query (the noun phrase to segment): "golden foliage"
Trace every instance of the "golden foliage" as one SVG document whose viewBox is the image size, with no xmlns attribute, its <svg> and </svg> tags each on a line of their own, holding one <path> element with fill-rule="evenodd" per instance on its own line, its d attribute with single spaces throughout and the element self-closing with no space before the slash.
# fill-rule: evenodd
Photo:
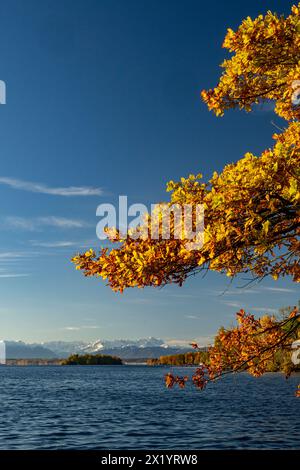
<svg viewBox="0 0 300 470">
<path fill-rule="evenodd" d="M 259 278 L 269 274 L 275 279 L 281 276 L 290 275 L 296 283 L 300 281 L 299 253 L 300 249 L 299 235 L 300 225 L 300 123 L 294 120 L 282 134 L 274 135 L 275 145 L 258 156 L 248 153 L 238 162 L 227 165 L 219 175 L 216 171 L 207 183 L 202 182 L 202 174 L 190 175 L 179 182 L 170 181 L 166 189 L 171 192 L 171 200 L 164 205 L 168 207 L 203 204 L 205 211 L 205 224 L 204 245 L 201 250 L 191 251 L 187 249 L 188 240 L 174 238 L 174 220 L 170 239 L 152 239 L 150 231 L 151 215 L 147 218 L 139 234 L 128 233 L 126 239 L 121 239 L 117 230 L 109 228 L 108 233 L 112 242 L 117 243 L 118 247 L 110 251 L 103 249 L 98 256 L 92 249 L 74 257 L 72 261 L 87 276 L 96 275 L 106 280 L 113 290 L 122 292 L 127 287 L 159 286 L 173 282 L 181 285 L 188 276 L 203 269 L 208 269 L 226 273 L 229 277 L 241 272 L 250 272 Z M 251 111 L 251 105 L 262 99 L 274 100 L 276 104 L 275 112 L 288 120 L 299 118 L 300 106 L 296 107 L 292 105 L 293 81 L 300 77 L 300 25 L 299 6 L 293 6 L 291 15 L 285 18 L 270 12 L 253 20 L 246 18 L 236 32 L 229 29 L 223 44 L 234 55 L 222 64 L 224 70 L 217 88 L 202 93 L 203 99 L 217 115 L 222 115 L 225 109 L 237 106 Z"/>
<path fill-rule="evenodd" d="M 204 389 L 208 382 L 215 380 L 225 374 L 234 372 L 247 371 L 252 375 L 256 377 L 260 376 L 270 370 L 270 366 L 276 362 L 276 354 L 285 350 L 289 358 L 292 344 L 300 335 L 300 312 L 295 306 L 291 313 L 280 321 L 273 316 L 266 315 L 258 319 L 242 310 L 237 313 L 237 326 L 227 329 L 221 328 L 215 338 L 214 346 L 208 349 L 208 357 L 206 363 L 197 368 L 191 378 L 192 382 L 197 388 Z M 179 382 L 184 385 L 189 380 L 185 378 L 184 383 L 179 376 L 173 376 L 170 372 L 166 377 L 166 383 L 169 389 Z M 281 367 L 287 378 L 295 367 L 291 360 L 282 361 Z M 295 396 L 300 396 L 299 386 Z"/>
<path fill-rule="evenodd" d="M 275 145 L 257 157 L 249 153 L 236 163 L 228 164 L 219 175 L 216 171 L 207 184 L 201 182 L 200 175 L 191 175 L 177 183 L 169 182 L 168 189 L 171 193 L 170 205 L 203 204 L 205 208 L 205 222 L 204 245 L 201 250 L 189 251 L 186 246 L 188 240 L 172 238 L 168 240 L 151 238 L 151 234 L 138 238 L 129 236 L 121 241 L 115 231 L 112 240 L 118 247 L 111 250 L 103 249 L 98 256 L 92 249 L 74 257 L 72 262 L 87 276 L 95 275 L 107 280 L 112 289 L 121 292 L 128 287 L 159 286 L 171 282 L 182 284 L 188 275 L 207 269 L 222 272 L 230 276 L 243 272 L 251 272 L 257 277 L 271 276 L 275 279 L 281 276 L 290 275 L 296 283 L 300 281 L 300 268 L 299 263 L 300 243 L 298 238 L 300 230 L 300 122 L 293 122 L 283 133 L 274 135 Z M 149 224 L 150 216 L 144 224 Z"/>
<path fill-rule="evenodd" d="M 299 6 L 293 6 L 290 16 L 285 18 L 269 11 L 265 16 L 260 15 L 253 20 L 249 17 L 245 19 L 235 32 L 229 28 L 222 46 L 233 54 L 231 58 L 224 61 L 221 66 L 224 70 L 221 76 L 218 86 L 214 89 L 202 92 L 202 96 L 209 108 L 214 111 L 216 115 L 223 115 L 224 111 L 231 108 L 238 107 L 250 112 L 253 105 L 262 99 L 275 100 L 275 112 L 286 120 L 299 119 L 300 109 L 292 105 L 293 83 L 300 78 L 300 25 Z"/>
<path fill-rule="evenodd" d="M 120 292 L 129 287 L 159 286 L 170 283 L 182 284 L 187 277 L 202 270 L 211 270 L 224 273 L 231 277 L 243 272 L 250 272 L 255 279 L 269 275 L 276 279 L 288 275 L 296 282 L 300 282 L 299 256 L 300 252 L 300 105 L 296 105 L 294 100 L 295 84 L 300 78 L 300 4 L 293 6 L 290 15 L 285 18 L 269 12 L 254 19 L 246 18 L 237 30 L 228 29 L 223 45 L 232 55 L 222 63 L 223 72 L 216 88 L 201 93 L 210 110 L 220 117 L 226 109 L 237 108 L 251 111 L 253 105 L 263 100 L 274 101 L 276 114 L 287 121 L 286 129 L 280 134 L 274 134 L 274 147 L 266 149 L 259 157 L 247 152 L 238 162 L 227 164 L 221 173 L 215 172 L 208 182 L 203 182 L 201 174 L 188 176 L 178 182 L 170 181 L 166 188 L 171 194 L 170 201 L 164 204 L 168 208 L 178 206 L 203 204 L 205 212 L 204 246 L 198 250 L 189 250 L 185 234 L 179 239 L 175 237 L 175 221 L 171 225 L 171 237 L 165 240 L 161 233 L 157 240 L 152 238 L 150 233 L 151 215 L 147 216 L 143 226 L 123 239 L 116 229 L 108 230 L 111 241 L 117 244 L 117 248 L 101 250 L 98 254 L 91 250 L 75 256 L 71 261 L 87 276 L 98 276 L 107 281 L 112 289 Z M 197 368 L 192 380 L 197 387 L 204 388 L 207 382 L 221 375 L 227 367 L 235 371 L 245 368 L 254 375 L 260 375 L 266 371 L 267 362 L 277 350 L 287 347 L 294 332 L 299 331 L 299 312 L 295 309 L 283 325 L 270 316 L 257 319 L 241 310 L 238 315 L 238 326 L 228 331 L 221 330 L 211 351 L 209 365 Z M 171 387 L 176 383 L 183 388 L 187 379 L 167 374 L 166 387 Z M 295 395 L 300 396 L 300 389 Z"/>
</svg>

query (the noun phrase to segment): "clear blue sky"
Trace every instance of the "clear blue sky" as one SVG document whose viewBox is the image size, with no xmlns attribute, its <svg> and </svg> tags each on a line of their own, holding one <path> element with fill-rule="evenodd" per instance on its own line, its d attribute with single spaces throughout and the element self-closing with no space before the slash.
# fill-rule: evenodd
<svg viewBox="0 0 300 470">
<path fill-rule="evenodd" d="M 1 77 L 7 84 L 7 104 L 0 107 L 1 156 L 0 179 L 0 237 L 0 330 L 2 339 L 22 339 L 28 341 L 85 339 L 153 336 L 185 340 L 212 335 L 221 324 L 229 325 L 240 305 L 257 313 L 269 312 L 285 304 L 295 304 L 299 296 L 296 287 L 288 280 L 277 282 L 267 280 L 251 289 L 241 290 L 242 280 L 237 282 L 223 295 L 219 294 L 228 287 L 228 278 L 214 274 L 189 280 L 183 288 L 172 287 L 161 290 L 131 290 L 122 295 L 115 294 L 99 280 L 82 278 L 69 261 L 71 255 L 86 245 L 97 246 L 95 208 L 102 202 L 115 203 L 119 194 L 127 194 L 130 202 L 153 203 L 165 199 L 165 181 L 201 171 L 207 177 L 215 170 L 221 170 L 225 163 L 236 161 L 247 151 L 258 153 L 271 144 L 271 136 L 275 129 L 271 122 L 281 123 L 266 106 L 250 114 L 231 112 L 221 119 L 214 117 L 200 100 L 200 89 L 215 86 L 220 72 L 218 66 L 225 54 L 221 46 L 227 27 L 236 28 L 244 17 L 256 15 L 269 9 L 287 14 L 292 3 L 288 1 L 227 1 L 103 0 L 73 1 L 3 0 L 0 5 L 1 28 L 0 33 Z M 75 187 L 102 188 L 103 195 L 66 197 L 60 188 Z"/>
</svg>

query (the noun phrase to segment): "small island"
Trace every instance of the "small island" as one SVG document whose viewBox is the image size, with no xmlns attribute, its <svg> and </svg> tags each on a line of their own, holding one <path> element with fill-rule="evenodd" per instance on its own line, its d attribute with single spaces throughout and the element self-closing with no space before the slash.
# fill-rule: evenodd
<svg viewBox="0 0 300 470">
<path fill-rule="evenodd" d="M 61 362 L 61 365 L 123 365 L 121 358 L 114 356 L 98 354 L 84 354 L 86 355 L 73 354 L 66 359 Z"/>
</svg>

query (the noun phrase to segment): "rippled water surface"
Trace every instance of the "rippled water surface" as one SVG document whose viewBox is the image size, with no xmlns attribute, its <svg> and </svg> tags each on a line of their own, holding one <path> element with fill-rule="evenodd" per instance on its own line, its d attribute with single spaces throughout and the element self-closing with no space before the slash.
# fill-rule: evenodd
<svg viewBox="0 0 300 470">
<path fill-rule="evenodd" d="M 167 369 L 142 366 L 58 366 L 16 367 L 0 367 L 0 449 L 170 449 L 295 448 L 300 449 L 300 399 L 294 398 L 294 392 L 300 380 L 300 375 L 292 377 L 287 382 L 280 374 L 268 374 L 258 380 L 245 374 L 234 377 L 227 377 L 215 384 L 210 385 L 206 391 L 200 392 L 192 388 L 167 390 L 163 385 L 163 376 Z M 184 372 L 178 368 L 177 373 Z"/>
</svg>

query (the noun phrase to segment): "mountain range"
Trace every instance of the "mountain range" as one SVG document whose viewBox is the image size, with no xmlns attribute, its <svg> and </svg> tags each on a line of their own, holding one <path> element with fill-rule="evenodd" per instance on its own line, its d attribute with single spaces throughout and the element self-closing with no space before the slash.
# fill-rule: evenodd
<svg viewBox="0 0 300 470">
<path fill-rule="evenodd" d="M 187 345 L 175 344 L 170 345 L 162 340 L 156 338 L 150 337 L 136 340 L 125 340 L 121 339 L 113 340 L 97 340 L 93 342 L 75 341 L 52 341 L 41 343 L 26 343 L 22 341 L 4 341 L 6 346 L 6 355 L 7 359 L 31 359 L 35 358 L 42 359 L 65 358 L 74 353 L 81 354 L 97 354 L 95 353 L 114 355 L 126 359 L 156 358 L 162 355 L 177 354 L 191 350 L 191 347 Z"/>
</svg>

